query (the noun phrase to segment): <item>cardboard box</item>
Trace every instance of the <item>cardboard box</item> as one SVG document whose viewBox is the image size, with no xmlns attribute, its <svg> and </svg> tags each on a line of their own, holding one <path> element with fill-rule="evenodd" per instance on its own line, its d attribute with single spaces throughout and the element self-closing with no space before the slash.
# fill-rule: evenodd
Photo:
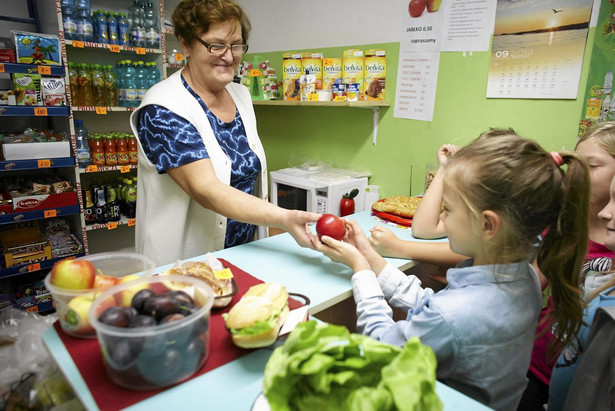
<svg viewBox="0 0 615 411">
<path fill-rule="evenodd" d="M 37 159 L 60 158 L 70 157 L 70 143 L 67 141 L 61 141 L 59 142 L 49 142 L 27 143 L 15 143 L 1 144 L 5 161 L 29 159 Z"/>
<path fill-rule="evenodd" d="M 13 213 L 39 210 L 44 210 L 77 205 L 78 203 L 77 193 L 74 191 L 70 192 L 38 195 L 31 195 L 20 197 L 13 197 Z"/>
<path fill-rule="evenodd" d="M 0 105 L 17 105 L 16 98 L 14 91 L 12 89 L 10 90 L 0 90 Z"/>
<path fill-rule="evenodd" d="M 8 268 L 16 265 L 29 264 L 42 261 L 47 260 L 52 258 L 51 250 L 51 246 L 45 236 L 40 232 L 38 228 L 30 228 L 28 229 L 11 229 L 0 233 L 0 241 L 3 246 L 5 267 Z"/>
<path fill-rule="evenodd" d="M 16 95 L 17 105 L 34 106 L 42 105 L 41 92 L 41 74 L 12 73 L 13 85 L 13 89 Z"/>
<path fill-rule="evenodd" d="M 16 62 L 16 60 L 15 53 L 13 49 L 8 49 L 0 48 L 0 62 L 7 62 L 12 63 Z"/>
</svg>

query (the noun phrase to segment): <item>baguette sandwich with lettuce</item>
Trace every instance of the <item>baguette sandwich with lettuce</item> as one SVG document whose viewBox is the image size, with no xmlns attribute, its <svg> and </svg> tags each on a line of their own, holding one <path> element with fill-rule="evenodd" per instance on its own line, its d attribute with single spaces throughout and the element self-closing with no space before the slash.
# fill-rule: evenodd
<svg viewBox="0 0 615 411">
<path fill-rule="evenodd" d="M 269 346 L 275 343 L 281 328 L 285 322 L 289 312 L 288 301 L 288 293 L 284 286 L 271 283 L 262 283 L 251 287 L 242 297 L 238 303 L 234 305 L 228 313 L 224 315 L 226 327 L 230 332 L 233 343 L 242 348 L 256 348 Z"/>
</svg>

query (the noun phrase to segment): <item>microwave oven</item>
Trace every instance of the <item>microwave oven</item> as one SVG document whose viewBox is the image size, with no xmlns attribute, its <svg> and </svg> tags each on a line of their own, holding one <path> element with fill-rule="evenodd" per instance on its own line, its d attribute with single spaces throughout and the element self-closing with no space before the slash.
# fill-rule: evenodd
<svg viewBox="0 0 615 411">
<path fill-rule="evenodd" d="M 328 214 L 340 215 L 340 202 L 344 194 L 348 193 L 354 189 L 358 189 L 359 193 L 355 198 L 355 212 L 363 211 L 364 205 L 364 197 L 368 179 L 365 175 L 349 170 L 330 168 L 305 169 L 301 168 L 287 168 L 270 172 L 271 199 L 272 203 L 286 209 L 293 209 Z"/>
</svg>

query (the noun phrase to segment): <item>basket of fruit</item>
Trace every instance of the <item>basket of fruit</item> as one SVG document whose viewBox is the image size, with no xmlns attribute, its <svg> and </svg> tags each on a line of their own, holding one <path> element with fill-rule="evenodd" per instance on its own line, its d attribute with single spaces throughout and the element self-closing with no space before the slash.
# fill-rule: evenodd
<svg viewBox="0 0 615 411">
<path fill-rule="evenodd" d="M 101 293 L 94 301 L 89 312 L 89 320 L 96 332 L 102 355 L 102 360 L 108 376 L 115 383 L 125 388 L 136 390 L 150 390 L 176 384 L 192 376 L 205 364 L 209 351 L 209 332 L 210 312 L 216 296 L 208 285 L 200 279 L 184 276 L 167 275 L 163 276 L 149 276 L 130 282 L 117 285 Z"/>
<path fill-rule="evenodd" d="M 155 268 L 154 262 L 142 255 L 134 253 L 125 252 L 123 253 L 105 253 L 93 254 L 76 259 L 68 259 L 57 262 L 45 278 L 45 285 L 52 295 L 61 326 L 64 332 L 73 336 L 85 338 L 95 338 L 95 332 L 88 320 L 88 312 L 95 298 L 99 293 L 112 286 L 140 278 L 145 275 L 152 275 Z"/>
</svg>

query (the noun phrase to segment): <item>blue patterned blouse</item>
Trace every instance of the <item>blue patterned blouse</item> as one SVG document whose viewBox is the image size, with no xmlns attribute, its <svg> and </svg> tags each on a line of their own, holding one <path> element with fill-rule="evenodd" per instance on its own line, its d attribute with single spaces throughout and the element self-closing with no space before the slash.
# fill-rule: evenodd
<svg viewBox="0 0 615 411">
<path fill-rule="evenodd" d="M 174 168 L 202 159 L 210 158 L 202 139 L 195 126 L 182 117 L 164 107 L 156 105 L 149 105 L 141 108 L 138 127 L 139 139 L 146 155 L 151 162 L 156 165 L 158 173 L 165 173 L 167 169 Z M 220 147 L 232 162 L 231 177 L 231 186 L 253 196 L 256 179 L 262 168 L 257 155 L 250 149 L 244 126 L 238 110 L 232 122 L 226 123 L 217 118 L 209 109 L 204 102 L 191 88 L 182 76 L 182 84 L 198 101 L 208 118 Z M 243 223 L 228 218 L 225 241 L 225 248 L 246 243 L 252 239 L 255 227 L 251 224 Z"/>
</svg>

